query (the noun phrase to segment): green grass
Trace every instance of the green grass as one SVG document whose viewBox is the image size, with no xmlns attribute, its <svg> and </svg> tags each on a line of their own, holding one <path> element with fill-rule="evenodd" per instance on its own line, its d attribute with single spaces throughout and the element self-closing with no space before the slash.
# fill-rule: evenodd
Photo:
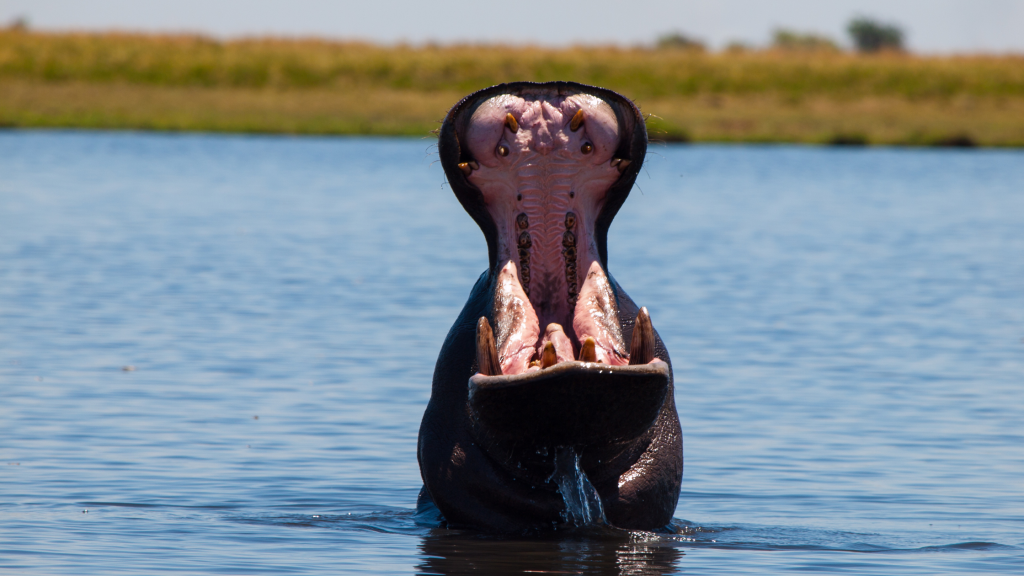
<svg viewBox="0 0 1024 576">
<path fill-rule="evenodd" d="M 890 53 L 867 56 L 825 51 L 703 53 L 698 51 L 584 46 L 562 49 L 497 46 L 384 47 L 371 44 L 320 40 L 252 39 L 223 42 L 197 36 L 4 32 L 0 32 L 0 124 L 11 126 L 50 126 L 312 133 L 425 134 L 461 95 L 492 84 L 515 80 L 571 80 L 608 87 L 638 101 L 651 118 L 652 136 L 669 140 L 827 142 L 838 141 L 889 144 L 973 143 L 998 146 L 1024 146 L 1024 56 L 974 56 L 928 57 Z"/>
</svg>

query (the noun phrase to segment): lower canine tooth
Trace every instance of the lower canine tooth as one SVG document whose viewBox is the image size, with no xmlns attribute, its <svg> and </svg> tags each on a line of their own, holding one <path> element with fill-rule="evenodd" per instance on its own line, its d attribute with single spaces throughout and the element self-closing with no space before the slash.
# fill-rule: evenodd
<svg viewBox="0 0 1024 576">
<path fill-rule="evenodd" d="M 481 317 L 478 322 L 476 335 L 477 339 L 477 360 L 479 367 L 479 372 L 484 375 L 491 376 L 497 376 L 502 374 L 495 342 L 490 324 L 486 317 Z"/>
<path fill-rule="evenodd" d="M 630 160 L 622 159 L 617 165 L 617 167 L 620 173 L 624 172 L 631 163 L 631 161 Z"/>
<path fill-rule="evenodd" d="M 553 343 L 549 340 L 544 346 L 541 358 L 540 367 L 543 369 L 551 366 L 557 363 L 557 358 L 555 348 Z"/>
<path fill-rule="evenodd" d="M 458 166 L 463 172 L 467 176 L 471 174 L 474 168 L 467 162 L 463 162 L 458 164 Z"/>
<path fill-rule="evenodd" d="M 582 345 L 579 360 L 583 362 L 597 362 L 596 347 L 596 343 L 593 337 L 587 337 L 584 341 Z"/>
<path fill-rule="evenodd" d="M 654 357 L 654 332 L 650 317 L 646 307 L 642 307 L 638 313 L 634 325 L 631 341 L 629 365 L 640 365 L 649 363 Z"/>
</svg>

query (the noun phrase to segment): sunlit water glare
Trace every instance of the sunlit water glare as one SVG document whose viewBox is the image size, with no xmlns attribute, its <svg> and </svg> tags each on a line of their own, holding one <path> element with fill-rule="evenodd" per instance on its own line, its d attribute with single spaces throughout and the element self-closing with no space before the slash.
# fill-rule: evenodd
<svg viewBox="0 0 1024 576">
<path fill-rule="evenodd" d="M 611 574 L 740 574 L 793 571 L 892 574 L 1022 573 L 1024 569 L 1024 160 L 1022 152 L 717 146 L 656 146 L 609 236 L 610 271 L 637 302 L 648 307 L 674 361 L 687 461 L 673 536 L 586 529 L 543 539 L 497 538 L 438 528 L 414 512 L 420 482 L 415 446 L 437 350 L 487 260 L 482 236 L 447 188 L 430 139 L 295 138 L 7 131 L 0 141 L 0 568 L 27 574 L 195 573 L 388 574 L 520 573 L 524 570 Z"/>
</svg>

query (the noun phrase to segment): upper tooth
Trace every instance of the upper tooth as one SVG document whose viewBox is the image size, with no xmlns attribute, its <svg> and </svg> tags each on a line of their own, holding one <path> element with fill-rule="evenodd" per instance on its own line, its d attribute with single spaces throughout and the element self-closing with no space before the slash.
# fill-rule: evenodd
<svg viewBox="0 0 1024 576">
<path fill-rule="evenodd" d="M 570 130 L 574 132 L 578 130 L 583 123 L 585 116 L 582 108 L 575 113 L 570 122 Z"/>
</svg>

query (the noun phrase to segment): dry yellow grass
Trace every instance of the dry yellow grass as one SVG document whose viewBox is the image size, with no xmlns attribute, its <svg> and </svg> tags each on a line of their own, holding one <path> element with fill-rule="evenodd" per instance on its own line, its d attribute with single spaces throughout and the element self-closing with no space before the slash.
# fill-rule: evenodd
<svg viewBox="0 0 1024 576">
<path fill-rule="evenodd" d="M 899 97 L 872 96 L 854 99 L 806 98 L 796 102 L 770 96 L 712 96 L 642 101 L 643 111 L 656 115 L 647 121 L 651 139 L 733 142 L 790 142 L 832 144 L 983 146 L 1024 146 L 1024 98 L 984 98 L 968 97 L 914 101 Z"/>
<path fill-rule="evenodd" d="M 351 91 L 320 89 L 292 90 L 237 88 L 169 87 L 116 83 L 65 82 L 55 83 L 7 79 L 0 81 L 0 126 L 19 127 L 135 129 L 190 131 L 320 134 L 425 135 L 438 127 L 448 109 L 462 94 L 440 92 L 425 94 L 379 88 Z"/>
<path fill-rule="evenodd" d="M 459 97 L 477 88 L 510 80 L 572 80 L 609 87 L 637 100 L 651 117 L 652 137 L 670 140 L 832 142 L 896 144 L 974 143 L 995 146 L 1024 146 L 1024 56 L 923 57 L 895 54 L 865 56 L 828 52 L 759 52 L 712 54 L 691 51 L 604 47 L 557 49 L 491 46 L 395 47 L 317 40 L 254 39 L 222 42 L 196 36 L 159 36 L 120 34 L 49 34 L 0 31 L 0 124 L 14 126 L 84 127 L 337 134 L 427 134 Z"/>
</svg>

